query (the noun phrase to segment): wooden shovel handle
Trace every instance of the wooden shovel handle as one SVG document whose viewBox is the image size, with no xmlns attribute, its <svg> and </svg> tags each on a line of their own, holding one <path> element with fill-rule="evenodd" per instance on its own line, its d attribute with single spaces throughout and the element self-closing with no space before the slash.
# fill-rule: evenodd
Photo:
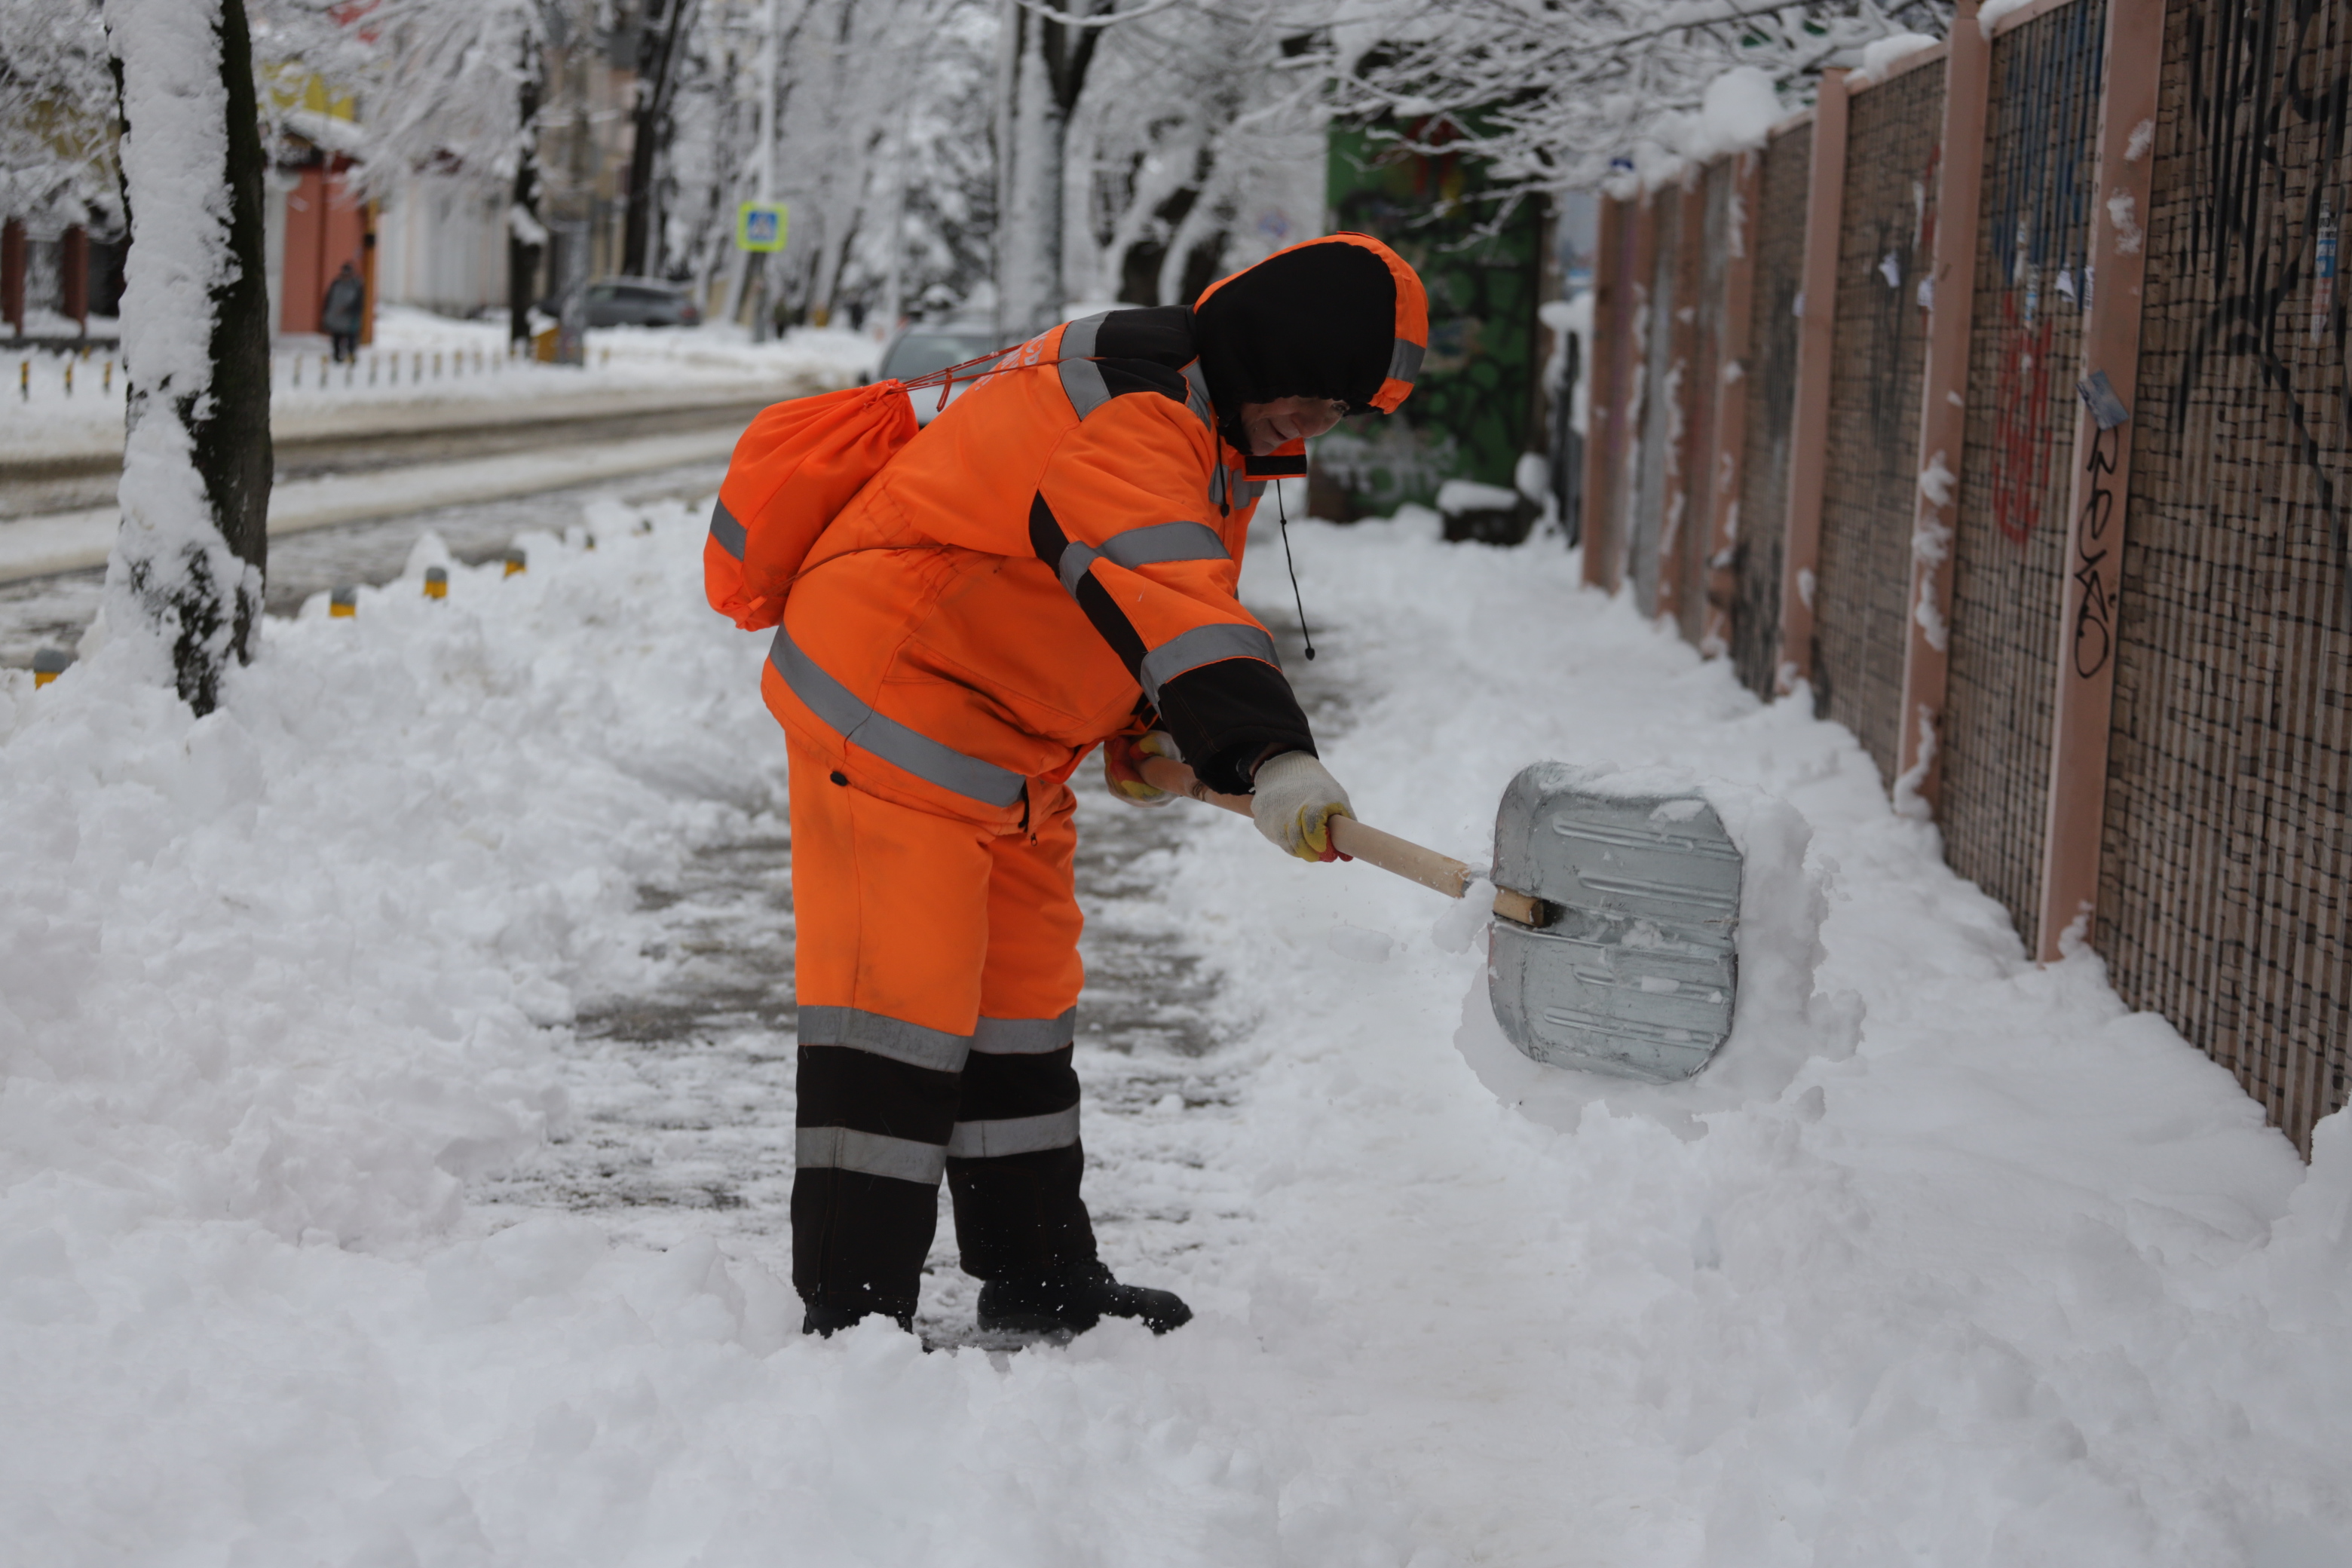
<svg viewBox="0 0 2352 1568">
<path fill-rule="evenodd" d="M 1462 899 L 1479 874 L 1465 863 L 1348 817 L 1331 818 L 1330 834 L 1334 846 L 1342 854 L 1376 866 L 1451 897 Z M 1147 754 L 1139 757 L 1139 772 L 1152 786 L 1245 816 L 1253 816 L 1251 798 L 1217 792 L 1202 783 L 1186 763 Z M 1522 924 L 1540 927 L 1549 923 L 1549 912 L 1542 900 L 1507 889 L 1497 889 L 1493 905 L 1494 913 Z"/>
</svg>

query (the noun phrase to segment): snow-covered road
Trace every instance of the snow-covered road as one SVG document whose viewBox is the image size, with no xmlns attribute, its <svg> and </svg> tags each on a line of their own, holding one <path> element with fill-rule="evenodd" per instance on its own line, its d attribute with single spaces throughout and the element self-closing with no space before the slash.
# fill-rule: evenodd
<svg viewBox="0 0 2352 1568">
<path fill-rule="evenodd" d="M 787 1084 L 781 741 L 756 697 L 761 647 L 699 607 L 698 516 L 603 508 L 593 552 L 540 536 L 524 577 L 457 567 L 446 605 L 416 595 L 430 543 L 351 621 L 279 620 L 223 712 L 198 723 L 100 650 L 47 692 L 1 673 L 0 886 L 0 1528 L 26 1561 L 162 1563 L 1209 1564 L 2338 1564 L 2352 1555 L 2352 1122 L 2330 1121 L 2308 1173 L 2226 1076 L 2156 1019 L 2124 1014 L 2090 956 L 2032 966 L 1998 908 L 1941 867 L 1933 828 L 1892 814 L 1864 753 L 1797 702 L 1763 708 L 1682 643 L 1578 585 L 1572 556 L 1438 544 L 1433 519 L 1293 531 L 1335 715 L 1325 752 L 1368 821 L 1477 858 L 1503 783 L 1531 759 L 1676 769 L 1765 793 L 1790 813 L 1749 848 L 1789 894 L 1748 973 L 1791 978 L 1692 1085 L 1644 1090 L 1524 1063 L 1486 1015 L 1480 958 L 1431 940 L 1438 900 L 1363 867 L 1299 867 L 1220 813 L 1088 811 L 1093 975 L 1082 1055 L 1091 1194 L 1115 1267 L 1184 1291 L 1201 1317 L 1166 1340 L 1113 1323 L 1061 1350 L 927 1353 L 887 1324 L 804 1342 L 781 1270 Z M 971 1296 L 941 1249 L 923 1317 L 948 1338 Z M 1247 585 L 1269 612 L 1287 595 L 1272 539 L 1253 551 Z"/>
</svg>

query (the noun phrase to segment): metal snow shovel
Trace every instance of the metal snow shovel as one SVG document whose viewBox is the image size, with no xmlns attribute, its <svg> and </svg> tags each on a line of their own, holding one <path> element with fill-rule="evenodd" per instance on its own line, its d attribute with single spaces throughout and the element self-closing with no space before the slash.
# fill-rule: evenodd
<svg viewBox="0 0 2352 1568">
<path fill-rule="evenodd" d="M 1704 1067 L 1729 1033 L 1736 996 L 1742 857 L 1711 805 L 1698 794 L 1611 795 L 1579 786 L 1572 771 L 1539 763 L 1523 770 L 1507 789 L 1497 812 L 1489 999 L 1503 1032 L 1522 1053 L 1539 1062 L 1664 1083 L 1688 1078 Z M 1459 900 L 1479 878 L 1471 866 L 1349 818 L 1336 818 L 1330 835 L 1338 850 Z M 1249 816 L 1251 801 L 1209 789 L 1182 763 L 1145 756 L 1139 772 L 1153 786 Z"/>
</svg>

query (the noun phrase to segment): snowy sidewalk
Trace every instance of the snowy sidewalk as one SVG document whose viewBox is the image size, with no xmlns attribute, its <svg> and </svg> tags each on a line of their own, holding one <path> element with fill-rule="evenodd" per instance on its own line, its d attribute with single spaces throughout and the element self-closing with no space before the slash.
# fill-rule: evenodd
<svg viewBox="0 0 2352 1568">
<path fill-rule="evenodd" d="M 801 328 L 770 343 L 751 343 L 742 330 L 720 323 L 692 329 L 610 328 L 589 332 L 587 364 L 563 367 L 508 357 L 504 321 L 458 321 L 394 306 L 381 314 L 377 342 L 349 366 L 327 366 L 322 353 L 275 352 L 272 357 L 272 426 L 284 438 L 295 441 L 458 425 L 599 415 L 725 398 L 780 397 L 816 388 L 851 384 L 871 374 L 882 345 L 871 336 L 842 331 Z M 0 424 L 0 472 L 14 464 L 118 456 L 121 447 L 125 374 L 106 357 L 25 351 L 9 366 L 12 386 L 21 366 L 25 392 L 5 397 L 8 416 Z"/>
<path fill-rule="evenodd" d="M 270 490 L 268 531 L 273 537 L 347 523 L 578 486 L 704 461 L 724 461 L 742 431 L 731 423 L 720 428 L 614 440 L 591 445 L 282 481 Z M 104 565 L 120 524 L 120 510 L 107 506 L 0 521 L 0 583 Z"/>
<path fill-rule="evenodd" d="M 2155 1018 L 2125 1015 L 2090 957 L 2037 969 L 1995 906 L 1941 866 L 1932 828 L 1896 817 L 1852 737 L 1791 702 L 1764 709 L 1677 640 L 1578 585 L 1572 557 L 1438 544 L 1433 520 L 1293 531 L 1317 640 L 1350 710 L 1324 751 L 1367 820 L 1475 859 L 1510 773 L 1533 759 L 1683 767 L 1771 792 L 1809 823 L 1822 953 L 1804 1031 L 1742 1041 L 1691 1086 L 1645 1090 L 1527 1065 L 1495 1037 L 1477 954 L 1434 944 L 1435 897 L 1361 867 L 1299 867 L 1222 814 L 1171 806 L 1104 912 L 1201 957 L 1202 1069 L 1146 1097 L 1098 1054 L 1087 1060 L 1092 1197 L 1139 1276 L 1183 1289 L 1202 1315 L 1165 1341 L 1112 1323 L 1058 1352 L 925 1353 L 887 1324 L 815 1343 L 761 1249 L 681 1204 L 658 1226 L 549 1215 L 485 1236 L 509 1207 L 462 1208 L 460 1192 L 520 1184 L 589 1125 L 561 1089 L 601 1010 L 679 984 L 678 925 L 638 889 L 689 887 L 697 861 L 776 832 L 783 747 L 756 693 L 763 643 L 700 607 L 698 517 L 669 507 L 645 534 L 605 508 L 593 554 L 537 537 L 526 576 L 454 568 L 449 603 L 423 602 L 412 577 L 362 595 L 359 619 L 278 621 L 225 711 L 198 724 L 102 649 L 46 691 L 0 672 L 0 1527 L 26 1561 L 801 1564 L 2162 1564 L 2310 1568 L 2352 1551 L 2352 1125 L 2331 1120 L 2308 1174 L 2226 1076 Z M 1260 603 L 1287 598 L 1272 540 L 1247 574 Z"/>
</svg>

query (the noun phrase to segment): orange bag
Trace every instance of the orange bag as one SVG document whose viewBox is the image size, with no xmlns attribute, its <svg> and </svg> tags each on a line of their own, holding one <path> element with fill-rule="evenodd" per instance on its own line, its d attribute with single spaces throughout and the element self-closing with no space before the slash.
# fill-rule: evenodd
<svg viewBox="0 0 2352 1568">
<path fill-rule="evenodd" d="M 891 380 L 835 393 L 793 399 L 761 410 L 737 443 L 713 513 L 704 552 L 707 598 L 713 608 L 747 631 L 767 628 L 781 621 L 787 590 L 820 534 L 864 485 L 917 435 L 919 428 L 905 383 Z"/>
</svg>

